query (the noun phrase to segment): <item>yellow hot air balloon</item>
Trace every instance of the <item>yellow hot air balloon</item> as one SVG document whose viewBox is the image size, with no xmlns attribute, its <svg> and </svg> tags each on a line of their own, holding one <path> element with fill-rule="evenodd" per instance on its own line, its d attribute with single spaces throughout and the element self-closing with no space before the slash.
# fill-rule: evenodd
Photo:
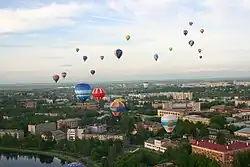
<svg viewBox="0 0 250 167">
<path fill-rule="evenodd" d="M 200 29 L 200 32 L 203 33 L 204 33 L 204 29 Z"/>
<path fill-rule="evenodd" d="M 126 35 L 125 39 L 128 41 L 130 39 L 130 35 Z"/>
<path fill-rule="evenodd" d="M 121 98 L 117 98 L 119 99 L 115 99 L 114 101 L 121 102 L 125 102 L 125 99 Z"/>
</svg>

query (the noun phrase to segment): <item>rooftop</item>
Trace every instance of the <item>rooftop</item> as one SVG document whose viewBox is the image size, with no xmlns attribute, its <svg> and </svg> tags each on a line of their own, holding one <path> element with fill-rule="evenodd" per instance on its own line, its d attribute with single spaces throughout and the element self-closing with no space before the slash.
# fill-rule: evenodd
<svg viewBox="0 0 250 167">
<path fill-rule="evenodd" d="M 211 141 L 207 140 L 202 140 L 198 141 L 196 140 L 192 140 L 189 142 L 193 145 L 191 146 L 196 146 L 212 150 L 220 151 L 221 152 L 225 152 L 230 151 L 237 150 L 245 148 L 250 147 L 250 145 L 248 143 L 242 142 L 234 142 L 228 145 L 223 145 L 217 144 Z"/>
<path fill-rule="evenodd" d="M 243 133 L 250 134 L 250 128 L 245 128 L 241 129 L 235 132 L 239 133 Z"/>
</svg>

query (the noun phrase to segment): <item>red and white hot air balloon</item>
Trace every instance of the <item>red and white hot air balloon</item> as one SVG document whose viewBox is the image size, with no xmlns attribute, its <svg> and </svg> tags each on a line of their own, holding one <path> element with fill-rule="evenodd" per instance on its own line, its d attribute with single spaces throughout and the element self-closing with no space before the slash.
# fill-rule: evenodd
<svg viewBox="0 0 250 167">
<path fill-rule="evenodd" d="M 96 88 L 92 90 L 92 96 L 94 97 L 97 102 L 98 102 L 103 99 L 104 95 L 105 97 L 105 93 L 104 89 L 100 88 Z"/>
</svg>

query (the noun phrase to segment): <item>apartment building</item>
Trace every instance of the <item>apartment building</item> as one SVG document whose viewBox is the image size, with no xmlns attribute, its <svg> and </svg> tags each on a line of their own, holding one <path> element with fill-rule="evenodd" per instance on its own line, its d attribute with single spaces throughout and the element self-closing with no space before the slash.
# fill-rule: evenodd
<svg viewBox="0 0 250 167">
<path fill-rule="evenodd" d="M 75 128 L 79 126 L 80 124 L 81 119 L 79 118 L 69 118 L 71 119 L 67 119 L 63 120 L 61 119 L 57 121 L 57 129 L 66 128 L 64 127 L 71 128 Z"/>
<path fill-rule="evenodd" d="M 9 135 L 17 138 L 18 139 L 25 137 L 24 136 L 24 131 L 23 130 L 11 129 L 0 129 L 0 137 L 3 137 L 5 135 Z"/>
<path fill-rule="evenodd" d="M 163 140 L 153 139 L 151 138 L 147 140 L 144 143 L 144 147 L 148 149 L 161 152 L 165 152 L 166 151 L 168 147 L 173 147 L 177 145 L 175 144 L 174 144 L 169 140 Z"/>
<path fill-rule="evenodd" d="M 242 113 L 232 114 L 233 119 L 234 118 L 238 118 L 242 120 L 243 121 L 250 121 L 250 112 L 240 112 Z"/>
<path fill-rule="evenodd" d="M 56 130 L 56 123 L 54 122 L 45 122 L 45 123 L 34 125 L 28 125 L 28 131 L 33 134 L 35 135 L 43 133 L 43 132 L 54 131 Z"/>
<path fill-rule="evenodd" d="M 242 151 L 250 151 L 250 145 L 247 143 L 238 141 L 236 142 L 231 142 L 231 144 L 227 145 L 221 145 L 209 140 L 199 140 L 201 141 L 195 140 L 190 140 L 190 141 L 192 148 L 192 152 L 196 153 L 197 154 L 201 154 L 206 156 L 217 161 L 221 164 L 222 167 L 227 167 L 231 165 L 233 161 L 235 154 Z"/>
</svg>

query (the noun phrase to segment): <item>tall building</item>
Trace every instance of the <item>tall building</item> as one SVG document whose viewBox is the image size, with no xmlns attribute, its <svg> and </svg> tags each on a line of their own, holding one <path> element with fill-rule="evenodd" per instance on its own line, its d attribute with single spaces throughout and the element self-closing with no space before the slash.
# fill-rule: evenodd
<svg viewBox="0 0 250 167">
<path fill-rule="evenodd" d="M 28 131 L 33 134 L 35 135 L 43 133 L 43 132 L 54 131 L 56 130 L 56 123 L 54 122 L 45 122 L 45 123 L 34 125 L 28 125 Z"/>
</svg>

